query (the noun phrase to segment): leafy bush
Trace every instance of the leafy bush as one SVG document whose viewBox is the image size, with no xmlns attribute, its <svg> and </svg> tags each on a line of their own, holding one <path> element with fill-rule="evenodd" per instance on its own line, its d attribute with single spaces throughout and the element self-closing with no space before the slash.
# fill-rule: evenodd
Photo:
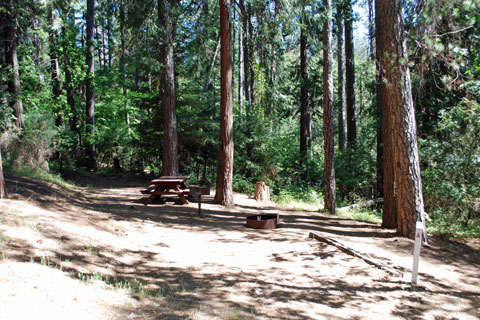
<svg viewBox="0 0 480 320">
<path fill-rule="evenodd" d="M 426 210 L 433 219 L 437 228 L 444 227 L 447 232 L 452 232 L 451 224 L 460 224 L 466 231 L 479 229 L 480 207 L 480 104 L 474 101 L 465 101 L 448 111 L 443 111 L 436 130 L 436 135 L 420 141 L 421 158 L 422 158 L 424 193 Z"/>
</svg>

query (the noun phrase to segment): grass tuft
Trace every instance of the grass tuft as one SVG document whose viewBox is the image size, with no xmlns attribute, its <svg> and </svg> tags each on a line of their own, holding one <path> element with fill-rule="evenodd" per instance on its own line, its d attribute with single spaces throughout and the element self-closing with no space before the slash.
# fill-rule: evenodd
<svg viewBox="0 0 480 320">
<path fill-rule="evenodd" d="M 354 209 L 344 210 L 340 209 L 336 211 L 338 216 L 350 219 L 367 222 L 378 224 L 381 224 L 382 220 L 382 215 L 380 211 L 372 209 L 364 208 L 360 209 Z"/>
</svg>

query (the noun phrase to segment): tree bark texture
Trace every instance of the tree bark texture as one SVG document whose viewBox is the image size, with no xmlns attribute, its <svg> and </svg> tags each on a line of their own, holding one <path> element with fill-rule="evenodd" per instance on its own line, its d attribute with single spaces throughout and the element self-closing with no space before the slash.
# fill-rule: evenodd
<svg viewBox="0 0 480 320">
<path fill-rule="evenodd" d="M 380 47 L 379 56 L 382 78 L 381 91 L 384 119 L 390 119 L 387 123 L 383 123 L 387 130 L 383 130 L 385 141 L 389 140 L 391 147 L 386 148 L 387 142 L 384 146 L 384 157 L 385 163 L 391 163 L 394 171 L 394 199 L 397 222 L 397 234 L 413 239 L 415 235 L 415 227 L 416 221 L 424 221 L 424 208 L 417 142 L 415 116 L 411 89 L 410 74 L 407 62 L 407 51 L 401 0 L 376 0 L 377 22 L 378 26 L 377 43 Z M 385 188 L 385 195 L 393 190 Z M 385 174 L 388 168 L 385 164 Z"/>
<path fill-rule="evenodd" d="M 216 193 L 214 199 L 215 203 L 227 206 L 233 206 L 233 165 L 234 153 L 233 130 L 233 101 L 232 78 L 232 57 L 231 34 L 231 25 L 230 20 L 231 4 L 231 0 L 220 0 L 220 23 L 221 45 L 221 81 L 220 124 L 219 150 L 216 185 Z"/>
<path fill-rule="evenodd" d="M 160 76 L 162 95 L 162 124 L 163 134 L 162 157 L 162 175 L 169 176 L 178 175 L 179 170 L 178 157 L 177 117 L 176 112 L 176 95 L 174 65 L 174 52 L 173 48 L 174 36 L 174 26 L 173 19 L 171 15 L 171 11 L 172 3 L 168 0 L 160 0 L 158 3 L 158 26 L 163 29 L 162 36 L 160 42 L 160 61 L 162 64 L 162 68 Z"/>
<path fill-rule="evenodd" d="M 18 61 L 17 54 L 17 47 L 16 22 L 16 18 L 14 5 L 14 1 L 10 0 L 5 0 L 5 4 L 6 11 L 4 15 L 4 43 L 5 61 L 9 69 L 8 72 L 8 91 L 11 95 L 9 105 L 12 107 L 15 118 L 15 125 L 20 128 L 24 127 L 23 103 L 20 94 L 20 82 Z"/>
<path fill-rule="evenodd" d="M 336 208 L 336 192 L 335 169 L 334 146 L 334 98 L 333 75 L 332 33 L 332 0 L 322 0 L 327 13 L 327 18 L 324 23 L 323 32 L 323 80 L 324 84 L 323 91 L 323 123 L 324 145 L 324 165 L 325 187 L 325 208 L 330 214 L 335 214 Z"/>
<path fill-rule="evenodd" d="M 337 65 L 338 69 L 338 120 L 338 146 L 340 151 L 344 151 L 346 146 L 345 131 L 345 111 L 346 107 L 345 102 L 345 94 L 344 79 L 345 73 L 344 68 L 345 64 L 344 47 L 344 30 L 342 13 L 340 13 L 338 19 L 337 50 L 337 55 L 338 61 Z"/>
<path fill-rule="evenodd" d="M 300 63 L 301 81 L 300 104 L 300 157 L 303 161 L 307 160 L 307 147 L 309 132 L 309 111 L 308 90 L 307 85 L 308 81 L 307 66 L 307 43 L 305 33 L 302 25 L 302 29 L 300 35 Z"/>
<path fill-rule="evenodd" d="M 95 145 L 92 141 L 95 135 L 95 108 L 94 104 L 95 100 L 93 83 L 94 73 L 94 43 L 93 39 L 94 29 L 94 14 L 95 0 L 87 0 L 86 29 L 86 34 L 87 54 L 86 58 L 87 66 L 86 89 L 86 122 L 87 144 L 88 168 L 92 169 L 96 169 L 95 151 Z"/>
<path fill-rule="evenodd" d="M 357 133 L 356 122 L 355 81 L 355 71 L 354 50 L 353 27 L 353 15 L 351 3 L 349 2 L 346 9 L 345 28 L 345 47 L 346 69 L 346 96 L 347 130 L 347 143 L 349 146 L 353 146 L 355 142 Z"/>
</svg>

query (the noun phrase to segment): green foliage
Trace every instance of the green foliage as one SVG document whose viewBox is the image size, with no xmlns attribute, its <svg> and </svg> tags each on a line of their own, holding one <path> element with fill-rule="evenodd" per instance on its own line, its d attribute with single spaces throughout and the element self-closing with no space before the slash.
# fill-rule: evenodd
<svg viewBox="0 0 480 320">
<path fill-rule="evenodd" d="M 480 217 L 480 104 L 474 101 L 465 101 L 449 110 L 441 113 L 441 118 L 436 128 L 437 135 L 421 140 L 422 159 L 426 208 L 434 220 L 445 221 L 456 221 L 466 226 L 474 219 Z"/>
<path fill-rule="evenodd" d="M 58 174 L 53 173 L 49 172 L 39 169 L 33 168 L 26 166 L 22 166 L 17 168 L 6 168 L 11 172 L 16 175 L 33 179 L 42 180 L 40 181 L 50 182 L 62 187 L 66 188 L 70 188 L 73 186 L 71 182 L 67 182 Z"/>
<path fill-rule="evenodd" d="M 274 199 L 279 205 L 290 208 L 298 210 L 311 211 L 318 211 L 323 208 L 323 197 L 321 193 L 314 188 L 307 185 L 302 186 L 290 185 L 281 189 L 274 190 Z"/>
<path fill-rule="evenodd" d="M 234 175 L 233 180 L 233 190 L 241 193 L 253 195 L 255 191 L 255 183 L 253 183 L 241 175 Z"/>
<path fill-rule="evenodd" d="M 337 212 L 339 216 L 355 220 L 369 222 L 377 224 L 381 224 L 382 220 L 382 216 L 381 211 L 369 209 L 367 208 L 361 208 L 363 209 L 358 209 L 340 210 L 340 208 Z"/>
</svg>

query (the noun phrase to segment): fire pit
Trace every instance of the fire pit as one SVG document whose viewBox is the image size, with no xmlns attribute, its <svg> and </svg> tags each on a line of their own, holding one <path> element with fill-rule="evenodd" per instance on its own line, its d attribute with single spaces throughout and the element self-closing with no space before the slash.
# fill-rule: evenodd
<svg viewBox="0 0 480 320">
<path fill-rule="evenodd" d="M 275 229 L 280 222 L 280 219 L 279 214 L 262 214 L 258 215 L 254 215 L 246 217 L 247 226 L 256 229 Z"/>
</svg>

